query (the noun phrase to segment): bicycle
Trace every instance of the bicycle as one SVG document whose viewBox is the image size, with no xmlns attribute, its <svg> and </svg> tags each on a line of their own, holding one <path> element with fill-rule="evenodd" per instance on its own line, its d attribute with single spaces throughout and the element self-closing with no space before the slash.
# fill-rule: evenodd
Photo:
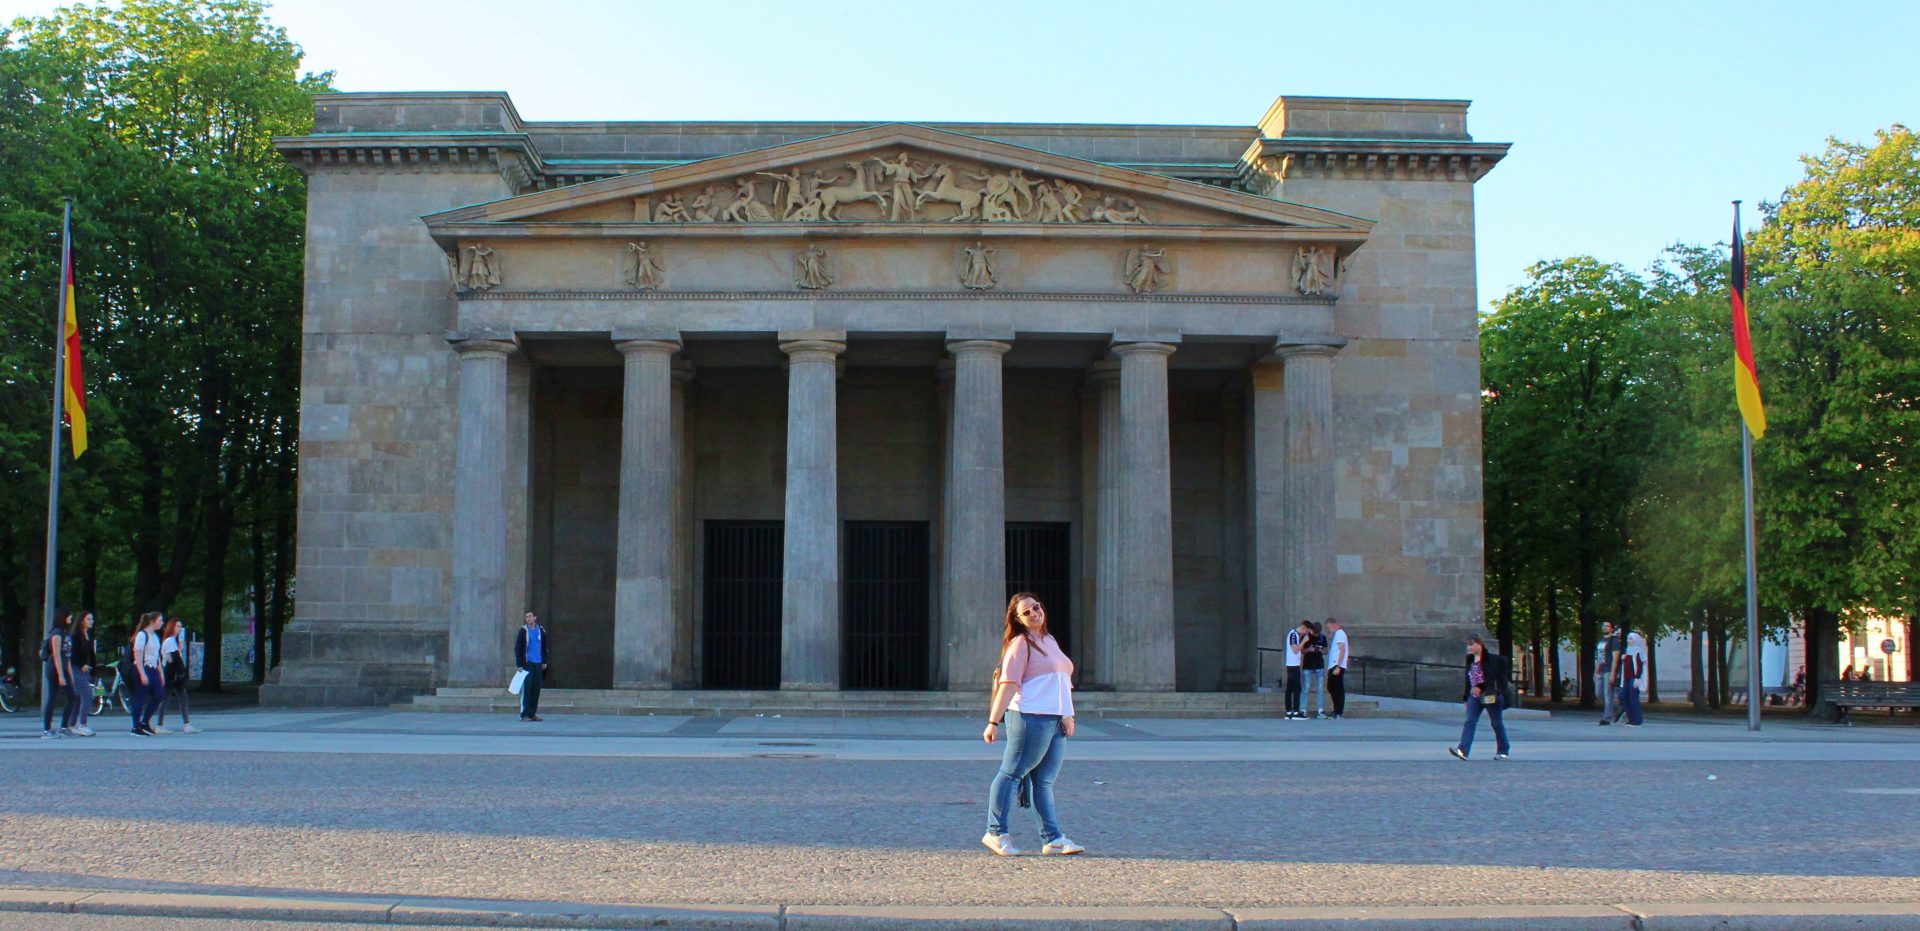
<svg viewBox="0 0 1920 931">
<path fill-rule="evenodd" d="M 93 708 L 90 715 L 100 715 L 109 707 L 118 706 L 123 713 L 130 712 L 128 692 L 121 680 L 119 666 L 111 667 L 111 685 L 107 680 L 107 676 L 96 676 L 93 681 Z"/>
<path fill-rule="evenodd" d="M 0 677 L 0 711 L 11 714 L 22 702 L 23 690 L 15 667 L 8 667 L 3 677 Z"/>
</svg>

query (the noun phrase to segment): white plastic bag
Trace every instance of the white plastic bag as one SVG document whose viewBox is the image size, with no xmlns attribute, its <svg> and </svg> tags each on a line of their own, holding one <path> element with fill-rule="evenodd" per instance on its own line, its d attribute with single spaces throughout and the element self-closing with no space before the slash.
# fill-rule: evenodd
<svg viewBox="0 0 1920 931">
<path fill-rule="evenodd" d="M 514 695 L 520 695 L 523 689 L 524 684 L 528 674 L 525 669 L 517 670 L 507 687 L 508 693 Z"/>
</svg>

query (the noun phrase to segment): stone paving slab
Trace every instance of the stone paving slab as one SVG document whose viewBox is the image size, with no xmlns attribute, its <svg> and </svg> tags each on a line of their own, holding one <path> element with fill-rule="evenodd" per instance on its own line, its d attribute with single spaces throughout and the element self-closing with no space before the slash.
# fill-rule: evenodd
<svg viewBox="0 0 1920 931">
<path fill-rule="evenodd" d="M 1920 903 L 1672 903 L 1592 905 L 1351 906 L 1230 909 L 1170 906 L 1113 907 L 785 905 L 638 905 L 450 899 L 220 895 L 41 889 L 0 889 L 0 927 L 8 913 L 45 913 L 166 919 L 201 918 L 253 922 L 325 922 L 329 927 L 410 926 L 532 928 L 765 928 L 780 931 L 967 931 L 1167 929 L 1218 929 L 1222 931 L 1473 931 L 1550 928 L 1560 931 L 1635 931 L 1884 929 L 1895 931 L 1920 928 Z"/>
</svg>

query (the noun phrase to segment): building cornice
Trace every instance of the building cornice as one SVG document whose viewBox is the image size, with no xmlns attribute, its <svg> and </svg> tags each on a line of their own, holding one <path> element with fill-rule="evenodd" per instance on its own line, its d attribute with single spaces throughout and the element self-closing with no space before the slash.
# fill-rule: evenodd
<svg viewBox="0 0 1920 931">
<path fill-rule="evenodd" d="M 1508 153 L 1511 144 L 1445 141 L 1327 138 L 1292 136 L 1281 138 L 1261 138 L 1250 148 L 1246 160 L 1260 172 L 1277 179 L 1301 178 L 1478 182 Z"/>
<path fill-rule="evenodd" d="M 322 135 L 274 138 L 275 148 L 306 175 L 330 172 L 498 172 L 516 192 L 527 188 L 546 171 L 539 155 L 525 134 L 486 132 L 416 132 L 410 133 Z"/>
</svg>

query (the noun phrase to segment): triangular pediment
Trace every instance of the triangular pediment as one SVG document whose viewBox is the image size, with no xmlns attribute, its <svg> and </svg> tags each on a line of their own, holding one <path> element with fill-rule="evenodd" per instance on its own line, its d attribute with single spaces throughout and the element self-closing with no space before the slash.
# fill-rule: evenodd
<svg viewBox="0 0 1920 931">
<path fill-rule="evenodd" d="M 1331 243 L 1356 244 L 1365 239 L 1372 223 L 1334 212 L 912 124 L 888 124 L 495 201 L 430 215 L 424 219 L 437 235 L 477 226 L 562 225 L 644 225 L 668 236 L 677 230 L 712 231 L 718 226 L 761 227 L 873 224 L 951 231 L 969 226 L 1075 226 L 1088 233 L 1136 234 L 1146 228 L 1288 231 Z"/>
</svg>

